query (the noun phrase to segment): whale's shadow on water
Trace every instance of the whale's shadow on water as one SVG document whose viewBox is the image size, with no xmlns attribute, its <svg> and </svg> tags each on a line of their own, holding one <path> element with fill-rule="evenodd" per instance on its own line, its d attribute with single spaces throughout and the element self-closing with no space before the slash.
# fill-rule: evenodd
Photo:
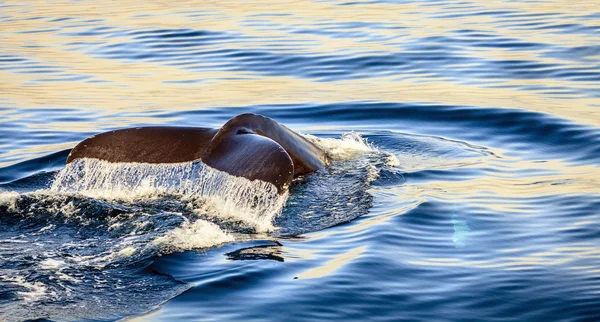
<svg viewBox="0 0 600 322">
<path fill-rule="evenodd" d="M 278 243 L 274 245 L 262 245 L 258 246 L 241 248 L 235 251 L 226 253 L 225 255 L 228 260 L 272 260 L 280 262 L 284 262 L 285 260 L 281 253 L 282 245 Z"/>
</svg>

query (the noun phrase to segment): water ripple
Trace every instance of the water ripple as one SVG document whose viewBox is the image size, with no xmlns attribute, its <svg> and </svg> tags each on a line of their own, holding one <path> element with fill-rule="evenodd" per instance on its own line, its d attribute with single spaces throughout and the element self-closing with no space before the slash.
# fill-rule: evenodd
<svg viewBox="0 0 600 322">
<path fill-rule="evenodd" d="M 565 1 L 331 0 L 299 2 L 188 1 L 183 3 L 74 1 L 0 3 L 0 320 L 116 320 L 143 313 L 142 320 L 305 320 L 392 321 L 600 321 L 599 179 L 600 149 L 600 16 L 597 0 Z M 66 193 L 45 194 L 74 144 L 93 134 L 118 128 L 157 125 L 218 127 L 234 115 L 246 112 L 265 114 L 325 145 L 341 141 L 349 150 L 326 170 L 296 180 L 283 213 L 271 222 L 275 230 L 264 234 L 242 224 L 247 217 L 225 218 L 178 195 L 152 195 L 148 200 L 120 201 Z M 167 187 L 201 187 L 185 180 L 185 170 L 138 166 L 109 178 L 135 183 L 147 176 L 162 174 Z M 115 192 L 112 180 L 105 192 Z"/>
</svg>

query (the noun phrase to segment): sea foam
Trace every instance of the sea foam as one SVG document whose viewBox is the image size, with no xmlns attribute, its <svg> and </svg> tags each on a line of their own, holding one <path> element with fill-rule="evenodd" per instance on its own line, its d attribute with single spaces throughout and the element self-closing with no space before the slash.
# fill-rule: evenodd
<svg viewBox="0 0 600 322">
<path fill-rule="evenodd" d="M 180 199 L 189 201 L 193 207 L 208 207 L 219 217 L 232 218 L 243 221 L 260 231 L 273 230 L 272 222 L 274 217 L 280 213 L 287 199 L 287 193 L 279 194 L 276 187 L 270 183 L 257 180 L 252 181 L 242 177 L 237 177 L 210 167 L 199 161 L 167 164 L 127 163 L 113 163 L 101 160 L 83 158 L 70 163 L 58 173 L 50 189 L 53 192 L 78 194 L 98 199 L 126 201 L 130 202 L 161 197 L 165 195 L 178 195 Z"/>
</svg>

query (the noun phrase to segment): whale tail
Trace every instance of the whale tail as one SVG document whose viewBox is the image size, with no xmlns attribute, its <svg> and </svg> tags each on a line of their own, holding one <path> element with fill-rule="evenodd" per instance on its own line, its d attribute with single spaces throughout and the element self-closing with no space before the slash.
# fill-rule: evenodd
<svg viewBox="0 0 600 322">
<path fill-rule="evenodd" d="M 232 134 L 221 137 L 218 143 L 209 145 L 210 152 L 201 159 L 204 163 L 214 168 L 236 176 L 240 176 L 252 180 L 260 180 L 269 182 L 275 185 L 280 193 L 284 192 L 287 189 L 294 177 L 294 164 L 289 154 L 278 144 L 274 141 L 266 137 L 258 135 L 237 135 L 233 133 Z"/>
<path fill-rule="evenodd" d="M 285 191 L 295 176 L 311 172 L 324 167 L 327 163 L 327 157 L 323 151 L 306 139 L 288 128 L 269 118 L 260 115 L 248 113 L 239 115 L 229 120 L 219 129 L 172 127 L 146 127 L 116 130 L 95 135 L 79 143 L 71 152 L 67 160 L 67 164 L 79 158 L 94 158 L 113 162 L 168 163 L 188 162 L 200 159 L 209 166 L 225 172 L 252 180 L 261 180 L 274 184 L 281 193 Z"/>
</svg>

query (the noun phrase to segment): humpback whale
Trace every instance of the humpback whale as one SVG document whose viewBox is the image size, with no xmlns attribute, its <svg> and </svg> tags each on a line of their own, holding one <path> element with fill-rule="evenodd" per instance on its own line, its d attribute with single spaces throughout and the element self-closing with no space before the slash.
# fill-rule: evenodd
<svg viewBox="0 0 600 322">
<path fill-rule="evenodd" d="M 250 180 L 260 180 L 273 183 L 281 194 L 286 191 L 294 177 L 315 171 L 327 165 L 328 161 L 326 153 L 302 136 L 272 119 L 258 114 L 247 113 L 233 117 L 220 128 L 174 127 L 158 126 L 121 129 L 102 133 L 87 138 L 74 147 L 67 158 L 67 164 L 82 158 L 93 158 L 115 163 L 121 162 L 142 163 L 178 163 L 199 160 L 212 167 L 235 176 L 244 177 Z"/>
</svg>

